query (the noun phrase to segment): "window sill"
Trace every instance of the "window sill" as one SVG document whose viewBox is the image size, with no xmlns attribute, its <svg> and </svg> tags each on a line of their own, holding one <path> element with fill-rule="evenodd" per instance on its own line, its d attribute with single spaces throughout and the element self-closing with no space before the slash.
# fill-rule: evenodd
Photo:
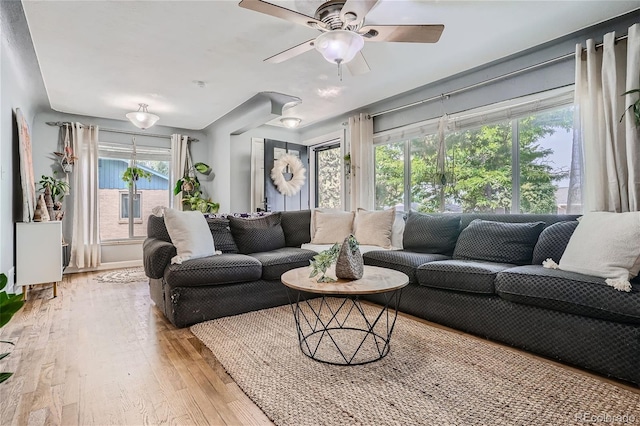
<svg viewBox="0 0 640 426">
<path fill-rule="evenodd" d="M 129 245 L 141 245 L 144 241 L 146 237 L 135 237 L 133 238 L 121 239 L 115 240 L 111 240 L 101 241 L 101 246 L 106 246 Z"/>
</svg>

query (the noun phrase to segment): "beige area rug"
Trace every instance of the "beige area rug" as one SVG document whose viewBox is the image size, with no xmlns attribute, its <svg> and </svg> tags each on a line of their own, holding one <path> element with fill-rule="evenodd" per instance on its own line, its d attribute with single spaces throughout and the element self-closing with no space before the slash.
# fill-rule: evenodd
<svg viewBox="0 0 640 426">
<path fill-rule="evenodd" d="M 634 422 L 640 422 L 640 395 L 600 380 L 589 377 L 501 346 L 427 325 L 399 315 L 394 332 L 389 355 L 380 361 L 359 366 L 335 366 L 316 362 L 303 355 L 299 347 L 291 307 L 283 306 L 210 321 L 192 326 L 191 330 L 211 351 L 246 394 L 278 425 L 481 425 L 584 424 L 601 416 L 611 419 L 615 416 L 633 416 Z M 364 310 L 376 312 L 376 308 L 364 304 Z"/>
<path fill-rule="evenodd" d="M 144 282 L 148 281 L 143 268 L 141 267 L 134 268 L 120 269 L 108 271 L 99 275 L 95 278 L 98 282 L 105 283 L 121 283 Z"/>
</svg>

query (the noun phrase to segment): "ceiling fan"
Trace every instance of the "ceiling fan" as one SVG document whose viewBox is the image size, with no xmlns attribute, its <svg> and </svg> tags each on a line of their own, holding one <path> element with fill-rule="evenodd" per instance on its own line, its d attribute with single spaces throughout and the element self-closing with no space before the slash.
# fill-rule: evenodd
<svg viewBox="0 0 640 426">
<path fill-rule="evenodd" d="M 319 36 L 265 59 L 266 62 L 279 63 L 316 48 L 327 61 L 338 65 L 338 73 L 341 78 L 341 65 L 345 63 L 352 75 L 359 75 L 371 71 L 361 51 L 365 42 L 395 42 L 434 43 L 438 41 L 444 29 L 444 25 L 365 25 L 365 16 L 380 0 L 330 0 L 319 6 L 313 17 L 261 0 L 241 0 L 238 6 L 283 19 L 321 31 Z"/>
</svg>

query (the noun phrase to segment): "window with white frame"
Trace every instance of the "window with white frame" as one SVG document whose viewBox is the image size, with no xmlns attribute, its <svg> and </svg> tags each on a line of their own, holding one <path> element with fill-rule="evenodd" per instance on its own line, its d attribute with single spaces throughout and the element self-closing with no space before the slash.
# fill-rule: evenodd
<svg viewBox="0 0 640 426">
<path fill-rule="evenodd" d="M 129 184 L 123 180 L 123 175 L 126 169 L 134 164 L 133 145 L 101 142 L 99 148 L 98 186 L 99 220 L 100 235 L 101 241 L 140 239 L 146 237 L 147 220 L 155 206 L 168 206 L 170 202 L 172 186 L 169 181 L 170 161 L 171 157 L 169 148 L 137 146 L 135 154 L 135 166 L 144 171 L 146 176 L 138 179 L 135 186 Z"/>
<path fill-rule="evenodd" d="M 541 97 L 511 101 L 509 106 L 497 105 L 493 111 L 489 108 L 450 117 L 448 129 L 445 133 L 444 168 L 438 168 L 438 152 L 437 121 L 433 120 L 418 127 L 382 137 L 377 137 L 375 149 L 375 202 L 377 210 L 395 206 L 399 209 L 429 212 L 450 212 L 467 213 L 472 212 L 562 214 L 568 212 L 569 180 L 573 143 L 571 92 L 566 90 Z M 581 208 L 573 201 L 573 214 Z"/>
</svg>

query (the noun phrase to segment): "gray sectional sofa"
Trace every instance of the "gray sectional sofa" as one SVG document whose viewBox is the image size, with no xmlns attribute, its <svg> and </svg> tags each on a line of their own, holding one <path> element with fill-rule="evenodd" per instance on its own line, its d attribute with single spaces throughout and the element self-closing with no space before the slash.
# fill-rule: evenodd
<svg viewBox="0 0 640 426">
<path fill-rule="evenodd" d="M 467 215 L 428 215 L 410 212 L 406 221 L 403 250 L 380 250 L 364 254 L 365 264 L 400 270 L 409 276 L 410 284 L 404 289 L 398 309 L 409 314 L 617 378 L 640 384 L 640 282 L 632 281 L 632 292 L 620 292 L 605 284 L 604 279 L 543 267 L 541 262 L 549 257 L 558 262 L 577 224 L 576 216 L 503 214 Z M 150 217 L 148 238 L 144 244 L 144 266 L 150 281 L 151 298 L 171 322 L 179 327 L 210 319 L 289 303 L 286 292 L 278 277 L 286 270 L 306 265 L 315 253 L 298 247 L 310 240 L 308 211 L 278 213 L 284 239 L 283 246 L 266 251 L 246 252 L 260 247 L 243 247 L 241 254 L 235 241 L 239 219 L 207 219 L 217 248 L 223 255 L 187 261 L 180 265 L 171 265 L 169 260 L 175 253 L 161 218 Z M 369 295 L 367 299 L 380 304 L 383 300 L 380 295 Z"/>
</svg>

